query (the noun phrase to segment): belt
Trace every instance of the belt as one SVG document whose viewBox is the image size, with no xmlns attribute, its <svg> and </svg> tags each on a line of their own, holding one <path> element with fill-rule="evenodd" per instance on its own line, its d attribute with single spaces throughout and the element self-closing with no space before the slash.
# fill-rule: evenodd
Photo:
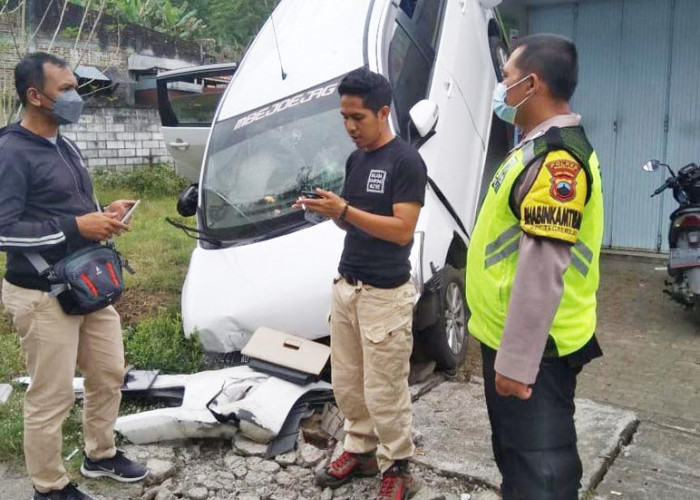
<svg viewBox="0 0 700 500">
<path fill-rule="evenodd" d="M 355 277 L 345 273 L 340 273 L 340 277 L 345 280 L 348 284 L 352 286 L 356 286 L 360 280 L 359 280 Z"/>
</svg>

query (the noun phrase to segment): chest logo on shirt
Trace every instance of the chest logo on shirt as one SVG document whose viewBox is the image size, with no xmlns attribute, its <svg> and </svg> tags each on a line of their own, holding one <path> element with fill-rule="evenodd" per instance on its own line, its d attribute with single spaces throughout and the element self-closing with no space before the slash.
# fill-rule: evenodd
<svg viewBox="0 0 700 500">
<path fill-rule="evenodd" d="M 383 170 L 378 170 L 372 169 L 369 174 L 367 183 L 367 187 L 366 191 L 370 193 L 378 193 L 383 194 L 385 191 L 385 183 L 387 175 L 387 172 Z"/>
<path fill-rule="evenodd" d="M 567 160 L 556 160 L 545 164 L 545 166 L 551 175 L 551 182 L 550 195 L 555 199 L 562 202 L 568 202 L 572 200 L 576 197 L 576 178 L 580 171 L 581 167 L 575 162 Z"/>
<path fill-rule="evenodd" d="M 492 181 L 492 187 L 497 194 L 499 190 L 507 173 L 518 163 L 518 158 L 513 155 L 508 160 L 506 163 L 504 163 L 500 169 L 494 177 Z"/>
</svg>

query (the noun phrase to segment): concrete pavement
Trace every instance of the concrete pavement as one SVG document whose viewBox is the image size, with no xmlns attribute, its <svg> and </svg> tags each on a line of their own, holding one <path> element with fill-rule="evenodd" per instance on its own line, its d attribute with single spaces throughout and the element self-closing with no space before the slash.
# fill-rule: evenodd
<svg viewBox="0 0 700 500">
<path fill-rule="evenodd" d="M 578 378 L 578 396 L 634 411 L 641 420 L 693 429 L 700 432 L 700 322 L 692 312 L 675 303 L 663 292 L 666 272 L 654 270 L 665 265 L 663 260 L 641 260 L 605 255 L 601 264 L 601 286 L 598 299 L 599 307 L 598 338 L 605 355 L 587 365 Z"/>
<path fill-rule="evenodd" d="M 490 431 L 483 393 L 483 381 L 475 376 L 469 383 L 445 382 L 422 397 L 414 406 L 415 428 L 424 437 L 415 460 L 419 463 L 447 474 L 455 474 L 495 489 L 500 485 L 500 475 L 492 458 Z M 579 438 L 579 449 L 584 469 L 582 496 L 588 491 L 594 489 L 602 479 L 624 443 L 628 442 L 638 424 L 635 413 L 586 400 L 577 400 L 576 425 Z"/>
<path fill-rule="evenodd" d="M 688 429 L 665 426 L 647 422 L 642 422 L 631 443 L 627 446 L 616 460 L 597 489 L 596 500 L 692 500 L 700 498 L 700 435 Z"/>
</svg>

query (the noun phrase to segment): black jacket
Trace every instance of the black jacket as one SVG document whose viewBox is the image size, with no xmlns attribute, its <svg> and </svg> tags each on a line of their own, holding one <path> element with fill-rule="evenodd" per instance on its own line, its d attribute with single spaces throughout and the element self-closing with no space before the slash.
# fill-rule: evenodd
<svg viewBox="0 0 700 500">
<path fill-rule="evenodd" d="M 11 125 L 0 131 L 0 251 L 8 252 L 5 279 L 15 285 L 26 288 L 49 290 L 49 282 L 40 276 L 23 254 L 27 252 L 39 252 L 51 265 L 71 252 L 92 243 L 79 235 L 75 217 L 97 211 L 91 182 L 82 157 L 75 144 L 59 134 L 56 145 L 18 125 Z"/>
</svg>

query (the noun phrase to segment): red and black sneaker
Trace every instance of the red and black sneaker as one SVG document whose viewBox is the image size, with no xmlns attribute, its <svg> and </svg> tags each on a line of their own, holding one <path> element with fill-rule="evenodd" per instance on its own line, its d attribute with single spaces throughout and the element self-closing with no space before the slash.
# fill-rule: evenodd
<svg viewBox="0 0 700 500">
<path fill-rule="evenodd" d="M 413 497 L 421 487 L 413 477 L 408 467 L 408 462 L 403 461 L 396 461 L 383 475 L 382 481 L 379 493 L 375 500 L 406 500 Z"/>
<path fill-rule="evenodd" d="M 318 486 L 324 487 L 337 488 L 356 477 L 371 477 L 376 475 L 379 471 L 376 458 L 374 452 L 365 454 L 357 454 L 344 451 L 339 458 L 332 462 L 327 466 L 316 471 L 315 476 L 315 481 Z"/>
</svg>

